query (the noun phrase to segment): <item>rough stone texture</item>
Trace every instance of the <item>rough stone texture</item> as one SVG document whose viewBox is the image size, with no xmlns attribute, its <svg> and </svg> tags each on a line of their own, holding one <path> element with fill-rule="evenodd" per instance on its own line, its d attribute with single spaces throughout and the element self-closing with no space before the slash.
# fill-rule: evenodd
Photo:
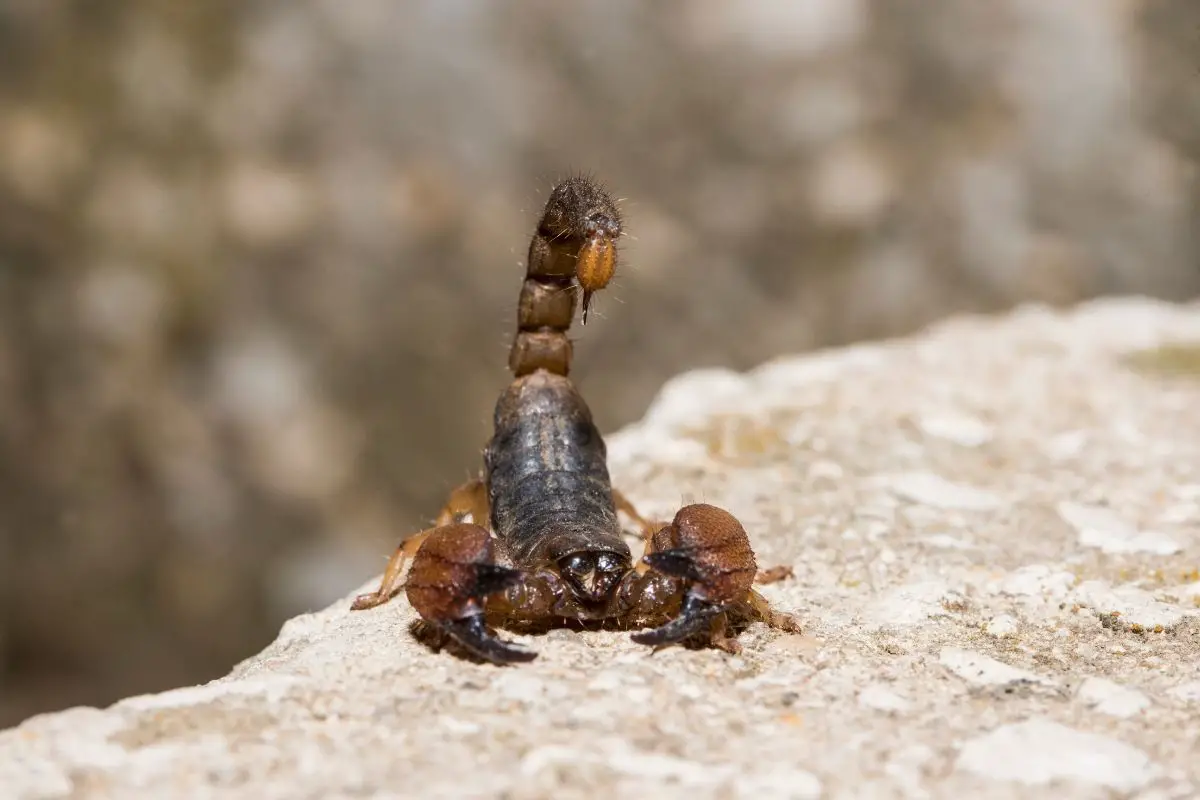
<svg viewBox="0 0 1200 800">
<path fill-rule="evenodd" d="M 666 386 L 643 422 L 610 439 L 615 480 L 650 514 L 666 516 L 683 500 L 706 500 L 730 507 L 750 529 L 763 564 L 793 564 L 795 579 L 763 589 L 774 602 L 803 616 L 804 635 L 781 635 L 756 626 L 744 633 L 741 657 L 675 648 L 651 654 L 620 633 L 557 632 L 528 639 L 542 654 L 532 665 L 502 669 L 432 653 L 412 638 L 413 613 L 402 600 L 363 614 L 347 612 L 348 600 L 287 622 L 274 644 L 213 684 L 124 700 L 108 710 L 79 709 L 38 717 L 0 735 L 0 795 L 16 798 L 77 797 L 592 797 L 604 792 L 661 797 L 1186 797 L 1200 792 L 1200 418 L 1199 309 L 1128 300 L 1096 303 L 1065 315 L 1028 307 L 1003 320 L 957 319 L 914 339 L 773 362 L 745 375 L 714 371 L 688 373 Z"/>
</svg>

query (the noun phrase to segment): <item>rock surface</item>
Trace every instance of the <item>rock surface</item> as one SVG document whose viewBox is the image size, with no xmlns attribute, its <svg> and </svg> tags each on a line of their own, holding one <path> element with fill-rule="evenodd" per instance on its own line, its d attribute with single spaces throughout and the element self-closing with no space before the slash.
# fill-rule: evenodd
<svg viewBox="0 0 1200 800">
<path fill-rule="evenodd" d="M 1200 309 L 1124 299 L 1094 303 L 1066 314 L 1029 307 L 1003 319 L 955 319 L 913 339 L 777 361 L 744 375 L 712 370 L 687 374 L 666 386 L 643 421 L 609 440 L 614 479 L 649 515 L 668 516 L 681 501 L 704 500 L 730 507 L 751 531 L 762 565 L 790 564 L 796 577 L 763 589 L 773 602 L 802 616 L 807 632 L 786 636 L 755 626 L 743 634 L 742 656 L 674 648 L 651 654 L 620 633 L 554 632 L 522 639 L 542 653 L 532 665 L 502 669 L 432 653 L 410 635 L 413 614 L 402 599 L 370 612 L 348 613 L 348 600 L 287 622 L 274 644 L 213 684 L 128 699 L 106 710 L 82 708 L 34 718 L 0 735 L 0 795 L 9 798 L 96 797 L 588 797 L 612 793 L 661 797 L 1185 797 L 1200 791 L 1200 412 L 1200 383 L 1194 370 L 1158 369 L 1154 354 L 1181 344 L 1200 347 Z"/>
</svg>

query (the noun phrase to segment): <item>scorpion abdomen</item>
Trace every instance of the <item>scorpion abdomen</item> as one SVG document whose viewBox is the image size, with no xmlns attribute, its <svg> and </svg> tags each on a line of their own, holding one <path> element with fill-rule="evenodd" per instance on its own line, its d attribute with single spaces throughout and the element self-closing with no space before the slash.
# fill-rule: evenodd
<svg viewBox="0 0 1200 800">
<path fill-rule="evenodd" d="M 541 370 L 514 381 L 496 402 L 494 434 L 485 454 L 493 529 L 514 562 L 528 567 L 553 562 L 575 552 L 610 552 L 628 562 L 632 556 L 620 532 L 606 461 L 606 447 L 584 400 L 566 377 Z"/>
</svg>

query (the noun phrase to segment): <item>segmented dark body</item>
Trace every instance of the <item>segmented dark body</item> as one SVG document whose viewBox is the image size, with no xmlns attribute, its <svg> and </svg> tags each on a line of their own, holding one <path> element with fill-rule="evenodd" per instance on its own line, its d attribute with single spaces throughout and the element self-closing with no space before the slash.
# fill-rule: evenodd
<svg viewBox="0 0 1200 800">
<path fill-rule="evenodd" d="M 514 562 L 524 567 L 550 563 L 577 551 L 603 551 L 617 554 L 626 564 L 632 560 L 629 548 L 621 536 L 606 461 L 606 447 L 585 402 L 566 377 L 541 371 L 516 379 L 501 396 L 495 409 L 494 434 L 484 454 L 493 530 Z"/>
</svg>

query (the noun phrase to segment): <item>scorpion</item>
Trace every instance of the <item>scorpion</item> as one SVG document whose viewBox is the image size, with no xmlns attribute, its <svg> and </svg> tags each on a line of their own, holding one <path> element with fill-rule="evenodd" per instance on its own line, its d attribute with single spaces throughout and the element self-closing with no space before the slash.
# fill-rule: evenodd
<svg viewBox="0 0 1200 800">
<path fill-rule="evenodd" d="M 678 510 L 670 523 L 650 523 L 611 484 L 604 441 L 582 396 L 568 377 L 574 347 L 567 335 L 581 294 L 584 325 L 592 295 L 607 285 L 617 266 L 617 242 L 623 231 L 621 215 L 611 195 L 589 177 L 572 177 L 553 188 L 531 242 L 518 307 L 518 328 L 510 349 L 509 366 L 514 378 L 495 403 L 493 436 L 483 452 L 483 473 L 452 491 L 432 527 L 404 539 L 389 560 L 377 591 L 357 596 L 351 609 L 367 609 L 386 603 L 403 589 L 412 608 L 445 640 L 448 636 L 475 657 L 499 664 L 531 661 L 538 653 L 497 636 L 496 627 L 562 623 L 613 625 L 626 629 L 650 627 L 632 635 L 633 641 L 656 648 L 695 639 L 734 654 L 741 650 L 732 632 L 736 623 L 761 621 L 778 630 L 799 632 L 795 618 L 776 611 L 753 589 L 758 567 L 745 529 L 730 512 L 709 504 L 689 504 Z M 635 566 L 617 514 L 625 513 L 640 532 L 645 552 Z M 410 558 L 412 563 L 402 584 L 400 575 Z"/>
</svg>

